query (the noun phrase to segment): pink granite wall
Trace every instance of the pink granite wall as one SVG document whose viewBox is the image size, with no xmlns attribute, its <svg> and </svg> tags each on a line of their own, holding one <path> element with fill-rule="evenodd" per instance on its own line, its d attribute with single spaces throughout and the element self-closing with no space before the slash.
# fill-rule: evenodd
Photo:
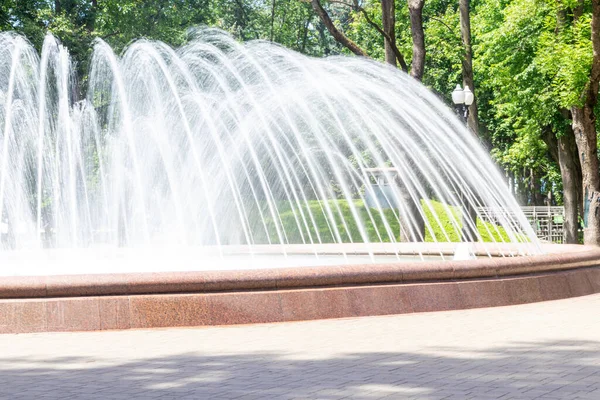
<svg viewBox="0 0 600 400">
<path fill-rule="evenodd" d="M 13 333 L 55 331 L 73 331 L 237 324 L 291 321 L 393 314 L 511 305 L 579 296 L 600 292 L 600 268 L 579 268 L 572 270 L 499 278 L 412 283 L 383 284 L 265 290 L 156 294 L 94 295 L 90 296 L 25 298 L 0 300 L 0 333 Z"/>
</svg>

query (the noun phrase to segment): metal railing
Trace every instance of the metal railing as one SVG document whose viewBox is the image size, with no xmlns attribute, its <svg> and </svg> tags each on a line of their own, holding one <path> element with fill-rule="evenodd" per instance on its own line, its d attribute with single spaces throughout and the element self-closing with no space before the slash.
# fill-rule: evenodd
<svg viewBox="0 0 600 400">
<path fill-rule="evenodd" d="M 535 232 L 537 237 L 541 240 L 556 243 L 565 243 L 564 218 L 564 207 L 560 206 L 523 206 L 521 209 Z M 512 212 L 505 209 L 482 207 L 478 207 L 477 211 L 479 218 L 487 222 L 497 224 L 511 216 Z"/>
</svg>

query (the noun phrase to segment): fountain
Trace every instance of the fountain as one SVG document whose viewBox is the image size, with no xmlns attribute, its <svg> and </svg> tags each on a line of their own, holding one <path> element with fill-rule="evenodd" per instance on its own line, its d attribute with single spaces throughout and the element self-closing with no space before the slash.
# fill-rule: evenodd
<svg viewBox="0 0 600 400">
<path fill-rule="evenodd" d="M 257 322 L 398 312 L 406 312 L 402 298 L 410 298 L 410 311 L 433 309 L 424 296 L 435 281 L 441 302 L 452 308 L 487 305 L 459 292 L 455 279 L 484 279 L 508 275 L 517 283 L 519 274 L 594 265 L 598 252 L 590 248 L 569 247 L 571 260 L 560 259 L 565 248 L 539 243 L 486 151 L 435 95 L 405 74 L 378 62 L 344 57 L 312 59 L 267 42 L 239 43 L 220 30 L 201 28 L 188 44 L 176 50 L 162 43 L 142 40 L 132 43 L 120 57 L 100 39 L 95 44 L 88 80 L 84 86 L 77 82 L 68 50 L 48 34 L 39 55 L 23 37 L 8 32 L 0 35 L 0 249 L 0 299 L 22 298 L 19 307 L 44 307 L 41 326 L 17 321 L 20 315 L 13 300 L 0 304 L 9 310 L 1 331 L 56 330 Z M 470 209 L 494 211 L 494 224 L 465 217 Z M 514 289 L 493 298 L 493 305 L 518 302 Z M 572 292 L 542 295 L 538 288 L 536 300 L 576 294 Z M 82 313 L 95 315 L 82 324 L 75 322 Z M 509 286 L 508 280 L 497 280 L 497 285 Z M 164 309 L 176 310 L 166 319 Z"/>
</svg>

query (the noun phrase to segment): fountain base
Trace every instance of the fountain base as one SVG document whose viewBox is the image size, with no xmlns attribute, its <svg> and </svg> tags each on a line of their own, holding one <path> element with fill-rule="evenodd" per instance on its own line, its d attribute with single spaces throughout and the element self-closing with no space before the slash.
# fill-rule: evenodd
<svg viewBox="0 0 600 400">
<path fill-rule="evenodd" d="M 262 323 L 409 313 L 512 305 L 580 296 L 600 292 L 600 248 L 583 246 L 543 245 L 546 254 L 537 256 L 497 257 L 463 261 L 435 261 L 233 271 L 211 271 L 52 276 L 0 277 L 0 333 L 73 331 Z"/>
</svg>

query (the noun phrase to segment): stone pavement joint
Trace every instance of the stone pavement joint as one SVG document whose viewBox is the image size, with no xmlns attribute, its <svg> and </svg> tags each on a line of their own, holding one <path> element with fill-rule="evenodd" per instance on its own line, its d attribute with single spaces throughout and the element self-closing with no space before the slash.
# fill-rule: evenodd
<svg viewBox="0 0 600 400">
<path fill-rule="evenodd" d="M 600 294 L 583 297 L 518 306 L 405 315 L 243 326 L 67 333 L 47 333 L 12 335 L 0 335 L 0 399 L 220 399 L 542 399 L 600 399 Z"/>
</svg>

